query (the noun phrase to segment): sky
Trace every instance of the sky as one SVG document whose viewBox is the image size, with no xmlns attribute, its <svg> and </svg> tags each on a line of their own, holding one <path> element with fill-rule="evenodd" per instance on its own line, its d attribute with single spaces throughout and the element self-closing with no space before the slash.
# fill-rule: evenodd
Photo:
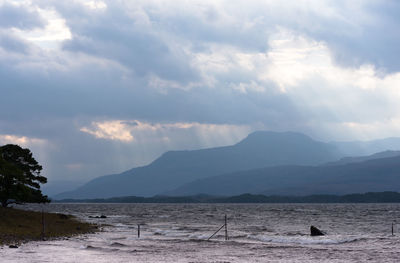
<svg viewBox="0 0 400 263">
<path fill-rule="evenodd" d="M 30 148 L 36 159 L 44 166 L 43 173 L 51 182 L 60 181 L 83 182 L 98 176 L 121 172 L 137 166 L 146 165 L 167 150 L 196 149 L 234 144 L 255 130 L 292 131 L 302 132 L 318 140 L 364 140 L 398 136 L 400 131 L 400 1 L 346 0 L 241 1 L 223 0 L 162 1 L 158 0 L 128 1 L 119 0 L 101 1 L 0 0 L 0 145 L 11 143 Z"/>
</svg>

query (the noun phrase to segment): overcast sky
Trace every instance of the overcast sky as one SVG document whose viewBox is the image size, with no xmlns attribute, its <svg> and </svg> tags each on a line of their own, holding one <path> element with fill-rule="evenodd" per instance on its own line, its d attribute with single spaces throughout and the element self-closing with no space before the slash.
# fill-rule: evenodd
<svg viewBox="0 0 400 263">
<path fill-rule="evenodd" d="M 381 138 L 400 135 L 400 2 L 360 0 L 310 1 L 231 1 L 202 0 L 198 1 L 125 1 L 121 0 L 95 1 L 0 0 L 0 144 L 13 143 L 32 149 L 34 156 L 44 167 L 43 174 L 51 180 L 83 181 L 102 175 L 120 172 L 150 162 L 167 150 L 193 149 L 233 144 L 254 130 L 296 131 L 305 133 L 316 139 L 327 141 Z"/>
</svg>

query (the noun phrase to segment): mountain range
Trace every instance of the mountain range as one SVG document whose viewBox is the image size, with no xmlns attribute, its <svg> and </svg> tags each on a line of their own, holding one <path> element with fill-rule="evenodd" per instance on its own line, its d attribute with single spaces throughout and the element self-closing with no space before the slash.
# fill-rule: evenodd
<svg viewBox="0 0 400 263">
<path fill-rule="evenodd" d="M 273 132 L 261 131 L 253 133 L 235 145 L 223 147 L 189 151 L 173 151 L 167 152 L 147 166 L 139 167 L 117 174 L 98 177 L 73 191 L 66 192 L 53 196 L 54 199 L 79 198 L 105 198 L 121 196 L 142 196 L 147 197 L 159 194 L 178 195 L 191 195 L 201 193 L 223 195 L 229 195 L 247 193 L 280 194 L 310 194 L 323 193 L 340 194 L 361 191 L 376 191 L 397 190 L 396 172 L 400 170 L 396 165 L 398 152 L 392 151 L 400 149 L 400 138 L 391 138 L 386 140 L 363 142 L 333 142 L 327 143 L 316 141 L 303 134 L 291 132 Z M 393 150 L 369 156 L 359 157 L 347 157 L 353 155 L 360 155 L 373 152 L 378 149 Z M 378 179 L 382 172 L 384 168 L 386 178 L 382 181 Z"/>
<path fill-rule="evenodd" d="M 332 166 L 298 166 L 294 165 L 286 166 L 277 166 L 238 172 L 197 180 L 182 186 L 167 194 L 177 196 L 183 196 L 197 194 L 222 195 L 226 196 L 237 195 L 244 193 L 248 193 L 272 195 L 294 195 L 331 194 L 339 195 L 355 193 L 389 191 L 400 191 L 400 156 L 395 157 L 374 159 L 362 162 L 358 162 Z"/>
</svg>

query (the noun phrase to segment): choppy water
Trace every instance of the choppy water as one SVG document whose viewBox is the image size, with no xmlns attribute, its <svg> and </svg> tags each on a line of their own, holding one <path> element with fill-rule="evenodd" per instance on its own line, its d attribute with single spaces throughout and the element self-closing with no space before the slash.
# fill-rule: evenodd
<svg viewBox="0 0 400 263">
<path fill-rule="evenodd" d="M 390 234 L 393 220 L 400 219 L 400 204 L 51 204 L 44 207 L 48 211 L 73 214 L 86 221 L 109 225 L 104 227 L 102 232 L 62 240 L 27 243 L 16 249 L 5 248 L 0 249 L 1 262 L 176 262 L 353 262 L 400 262 L 400 227 L 394 226 L 395 235 Z M 225 242 L 224 231 L 219 232 L 212 240 L 206 241 L 224 222 L 225 213 L 228 218 L 228 232 L 229 240 Z M 309 236 L 309 225 L 314 225 L 326 232 L 327 236 L 317 237 Z M 141 224 L 141 237 L 137 238 L 137 224 Z M 88 218 L 102 214 L 107 215 L 105 219 Z M 24 208 L 40 210 L 41 206 L 30 206 Z"/>
</svg>

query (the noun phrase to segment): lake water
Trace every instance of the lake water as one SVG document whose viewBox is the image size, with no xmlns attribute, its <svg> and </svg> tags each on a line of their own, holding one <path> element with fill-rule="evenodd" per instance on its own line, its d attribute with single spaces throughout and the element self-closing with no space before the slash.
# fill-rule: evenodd
<svg viewBox="0 0 400 263">
<path fill-rule="evenodd" d="M 225 262 L 400 262 L 400 228 L 394 223 L 394 237 L 391 232 L 393 220 L 400 219 L 400 204 L 50 204 L 45 206 L 46 211 L 72 214 L 86 221 L 107 225 L 102 232 L 74 237 L 69 239 L 27 243 L 16 249 L 5 247 L 0 249 L 1 262 L 96 262 Z M 207 239 L 224 224 L 224 215 L 226 214 L 229 240 L 225 241 L 224 228 L 208 242 Z M 309 231 L 311 224 L 326 232 L 326 236 L 310 237 Z M 25 209 L 41 210 L 41 205 L 25 206 Z M 88 216 L 98 216 L 103 214 L 108 217 L 104 219 L 90 218 Z M 141 224 L 141 237 L 137 236 L 137 224 Z"/>
</svg>

